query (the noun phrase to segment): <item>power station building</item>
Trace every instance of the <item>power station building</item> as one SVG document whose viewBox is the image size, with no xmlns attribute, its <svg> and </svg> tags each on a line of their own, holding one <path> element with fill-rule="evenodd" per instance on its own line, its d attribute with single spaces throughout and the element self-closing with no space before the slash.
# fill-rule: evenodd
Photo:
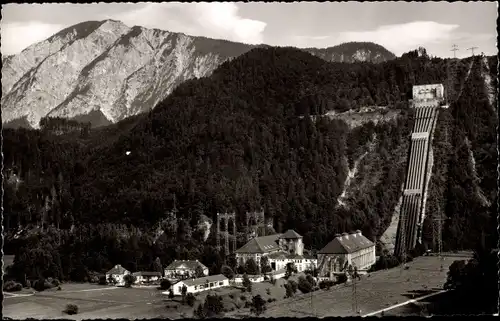
<svg viewBox="0 0 500 321">
<path fill-rule="evenodd" d="M 261 257 L 267 256 L 272 270 L 276 271 L 284 269 L 288 263 L 294 263 L 299 272 L 317 267 L 317 259 L 311 256 L 304 255 L 303 237 L 293 230 L 289 230 L 282 234 L 277 234 L 266 236 L 255 237 L 248 242 L 242 247 L 235 252 L 237 261 L 239 265 L 244 265 L 249 258 L 253 258 L 260 268 Z"/>
<path fill-rule="evenodd" d="M 322 249 L 318 253 L 318 260 L 320 263 L 319 273 L 323 275 L 325 271 L 331 275 L 344 273 L 349 265 L 357 268 L 360 274 L 364 273 L 367 270 L 376 262 L 375 248 L 375 244 L 364 236 L 362 235 L 361 231 L 358 230 L 350 234 L 347 233 L 339 234 Z"/>
</svg>

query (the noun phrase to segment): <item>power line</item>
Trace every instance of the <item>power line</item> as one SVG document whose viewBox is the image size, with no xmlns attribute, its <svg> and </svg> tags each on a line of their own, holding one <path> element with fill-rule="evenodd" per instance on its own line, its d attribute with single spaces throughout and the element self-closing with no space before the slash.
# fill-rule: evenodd
<svg viewBox="0 0 500 321">
<path fill-rule="evenodd" d="M 452 47 L 453 49 L 450 50 L 454 52 L 454 58 L 456 58 L 456 51 L 457 51 L 459 50 L 457 45 L 455 44 L 453 44 Z"/>
<path fill-rule="evenodd" d="M 474 49 L 478 49 L 478 47 L 473 47 L 475 46 L 469 48 L 466 50 L 471 50 L 472 54 L 473 57 L 474 55 Z"/>
</svg>

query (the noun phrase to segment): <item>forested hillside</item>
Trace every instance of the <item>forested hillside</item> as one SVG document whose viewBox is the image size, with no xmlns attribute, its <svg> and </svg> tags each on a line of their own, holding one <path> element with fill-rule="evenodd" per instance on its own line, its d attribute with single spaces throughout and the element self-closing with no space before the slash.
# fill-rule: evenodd
<svg viewBox="0 0 500 321">
<path fill-rule="evenodd" d="M 446 79 L 446 62 L 412 52 L 398 59 L 381 64 L 359 63 L 353 64 L 329 63 L 300 50 L 288 48 L 258 48 L 223 64 L 208 78 L 187 81 L 178 87 L 150 113 L 133 117 L 85 135 L 74 133 L 56 136 L 46 130 L 36 131 L 21 129 L 4 131 L 5 187 L 4 222 L 10 232 L 6 251 L 16 252 L 15 274 L 34 277 L 41 273 L 55 274 L 60 278 L 83 279 L 91 271 L 100 271 L 118 263 L 130 269 L 149 268 L 157 255 L 167 264 L 174 259 L 198 258 L 216 272 L 222 261 L 214 249 L 215 240 L 213 230 L 206 242 L 199 224 L 203 216 L 213 219 L 216 213 L 227 210 L 237 211 L 238 227 L 242 231 L 245 211 L 263 208 L 279 233 L 291 227 L 303 235 L 306 248 L 320 249 L 338 232 L 360 229 L 370 238 L 378 239 L 387 228 L 399 197 L 405 173 L 409 136 L 412 121 L 407 102 L 414 84 L 441 83 Z M 449 110 L 455 119 L 449 127 L 451 139 L 456 139 L 455 130 L 467 133 L 476 154 L 476 169 L 481 176 L 490 174 L 486 159 L 497 161 L 491 153 L 491 128 L 473 129 L 476 123 L 462 124 L 467 110 L 481 101 L 481 88 L 474 69 L 459 102 Z M 344 111 L 370 105 L 385 106 L 401 113 L 396 119 L 376 124 L 368 122 L 352 130 L 341 120 L 329 117 L 298 117 Z M 458 210 L 450 199 L 451 194 L 441 194 L 451 221 L 467 226 L 474 217 L 450 213 Z M 342 206 L 337 201 L 343 192 L 348 172 L 366 151 L 355 179 Z M 461 88 L 470 61 L 460 61 L 456 85 Z M 481 185 L 493 204 L 491 181 L 483 180 Z M 450 247 L 462 247 L 461 239 L 450 231 Z M 491 126 L 496 120 L 478 110 L 476 115 Z M 175 195 L 178 212 L 176 217 L 169 214 Z M 448 191 L 466 188 L 468 182 L 456 181 L 457 187 Z M 31 266 L 47 267 L 45 271 L 34 270 Z M 464 156 L 456 154 L 458 165 Z M 22 230 L 16 239 L 13 234 Z"/>
</svg>

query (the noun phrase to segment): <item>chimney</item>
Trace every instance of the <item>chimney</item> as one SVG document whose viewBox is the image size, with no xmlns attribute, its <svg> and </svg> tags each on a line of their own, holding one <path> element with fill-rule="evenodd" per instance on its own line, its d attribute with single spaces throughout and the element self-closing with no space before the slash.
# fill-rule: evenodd
<svg viewBox="0 0 500 321">
<path fill-rule="evenodd" d="M 342 237 L 346 239 L 348 239 L 348 233 L 344 232 L 343 234 L 342 232 Z"/>
<path fill-rule="evenodd" d="M 359 236 L 361 236 L 361 232 L 359 229 L 355 231 L 355 234 Z"/>
</svg>

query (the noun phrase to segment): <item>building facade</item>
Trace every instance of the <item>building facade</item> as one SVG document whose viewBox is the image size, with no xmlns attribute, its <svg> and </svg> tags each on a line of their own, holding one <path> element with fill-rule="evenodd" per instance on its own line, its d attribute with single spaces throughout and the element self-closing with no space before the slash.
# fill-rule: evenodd
<svg viewBox="0 0 500 321">
<path fill-rule="evenodd" d="M 162 276 L 160 272 L 156 272 L 143 271 L 139 272 L 135 272 L 131 274 L 135 277 L 135 284 L 143 284 L 147 283 L 156 282 L 160 280 Z"/>
<path fill-rule="evenodd" d="M 209 272 L 209 269 L 197 260 L 176 260 L 166 267 L 164 271 L 165 278 L 176 279 L 183 279 L 192 278 L 196 277 L 196 270 L 202 268 L 204 276 L 208 276 Z"/>
<path fill-rule="evenodd" d="M 108 282 L 113 279 L 112 283 L 116 282 L 115 284 L 119 286 L 123 286 L 125 285 L 125 281 L 124 279 L 125 275 L 131 274 L 129 273 L 131 272 L 127 270 L 120 265 L 116 265 L 106 273 L 106 279 Z"/>
<path fill-rule="evenodd" d="M 266 256 L 273 271 L 282 270 L 286 269 L 287 263 L 294 263 L 299 273 L 300 272 L 317 267 L 317 259 L 311 256 L 304 255 L 304 246 L 302 236 L 292 230 L 288 230 L 283 234 L 277 234 L 268 236 L 256 237 L 251 240 L 241 248 L 236 251 L 236 257 L 239 265 L 244 265 L 249 258 L 253 258 L 260 268 L 260 262 L 262 257 Z"/>
<path fill-rule="evenodd" d="M 321 276 L 328 274 L 338 274 L 345 273 L 347 268 L 350 266 L 357 267 L 359 274 L 367 273 L 365 272 L 376 262 L 375 249 L 375 244 L 360 233 L 362 232 L 358 230 L 352 234 L 344 233 L 341 235 L 336 235 L 336 237 L 321 250 L 318 252 L 319 272 Z"/>
<path fill-rule="evenodd" d="M 229 286 L 229 280 L 224 275 L 221 274 L 217 275 L 206 276 L 201 278 L 181 280 L 172 286 L 172 290 L 175 295 L 182 295 L 182 289 L 185 285 L 187 289 L 187 293 L 196 293 L 208 290 L 212 290 L 218 288 Z M 161 293 L 168 296 L 169 290 Z"/>
</svg>

